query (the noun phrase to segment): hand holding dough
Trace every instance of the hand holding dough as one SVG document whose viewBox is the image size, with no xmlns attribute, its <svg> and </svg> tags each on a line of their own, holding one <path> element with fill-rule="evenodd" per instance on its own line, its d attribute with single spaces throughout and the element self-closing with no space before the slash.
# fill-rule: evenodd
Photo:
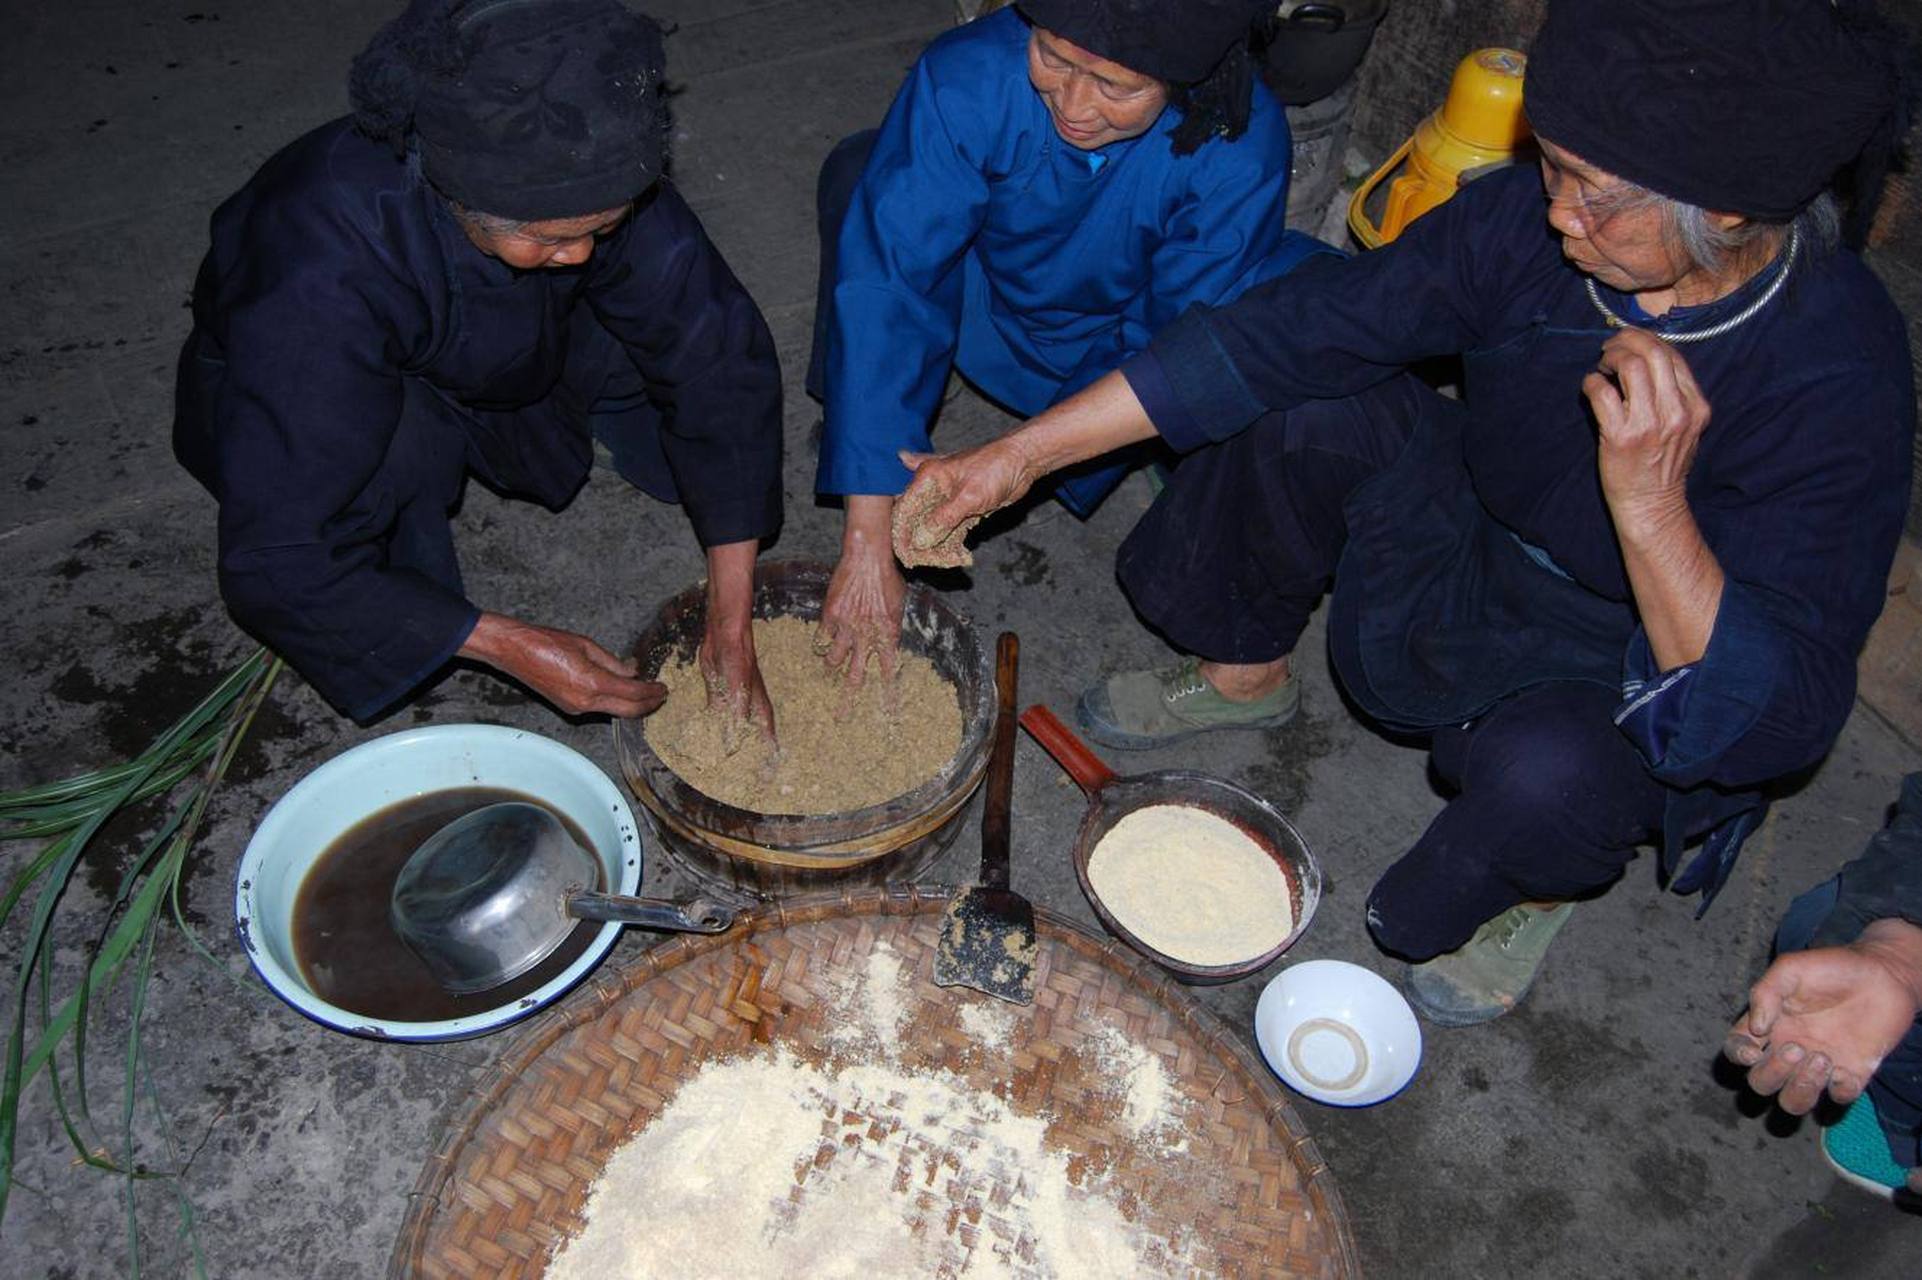
<svg viewBox="0 0 1922 1280">
<path fill-rule="evenodd" d="M 919 480 L 895 501 L 892 516 L 891 531 L 894 554 L 905 567 L 959 568 L 973 566 L 973 557 L 965 541 L 967 534 L 981 521 L 979 516 L 968 517 L 943 533 L 928 526 L 927 517 L 950 497 L 943 487 L 931 480 Z"/>
</svg>

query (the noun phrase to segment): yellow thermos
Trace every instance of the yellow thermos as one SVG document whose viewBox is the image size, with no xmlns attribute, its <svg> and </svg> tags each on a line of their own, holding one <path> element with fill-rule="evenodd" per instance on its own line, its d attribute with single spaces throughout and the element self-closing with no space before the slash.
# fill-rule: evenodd
<svg viewBox="0 0 1922 1280">
<path fill-rule="evenodd" d="M 1522 110 L 1525 55 L 1507 48 L 1486 48 L 1470 54 L 1457 67 L 1444 105 L 1419 125 L 1412 137 L 1357 189 L 1348 205 L 1348 224 L 1357 240 L 1369 249 L 1395 239 L 1410 222 L 1454 195 L 1465 174 L 1508 162 L 1518 146 L 1530 136 Z M 1390 184 L 1378 223 L 1370 221 L 1365 206 L 1379 184 L 1399 167 L 1400 171 Z"/>
</svg>

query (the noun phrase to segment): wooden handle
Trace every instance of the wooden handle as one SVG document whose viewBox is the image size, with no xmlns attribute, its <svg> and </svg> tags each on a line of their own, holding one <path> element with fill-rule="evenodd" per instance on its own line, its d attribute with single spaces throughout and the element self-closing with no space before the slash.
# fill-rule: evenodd
<svg viewBox="0 0 1922 1280">
<path fill-rule="evenodd" d="M 1087 796 L 1092 796 L 1115 779 L 1116 775 L 1045 705 L 1036 704 L 1026 709 L 1020 716 L 1021 725 L 1075 781 Z"/>
<path fill-rule="evenodd" d="M 1002 632 L 997 640 L 996 659 L 997 713 L 986 780 L 986 790 L 982 827 L 982 885 L 1006 890 L 1010 884 L 1011 807 L 1019 644 L 1014 632 Z"/>
</svg>

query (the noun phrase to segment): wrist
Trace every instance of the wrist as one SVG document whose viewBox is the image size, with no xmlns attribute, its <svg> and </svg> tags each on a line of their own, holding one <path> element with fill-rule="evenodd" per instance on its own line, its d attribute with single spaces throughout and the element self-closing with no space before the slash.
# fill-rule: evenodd
<svg viewBox="0 0 1922 1280">
<path fill-rule="evenodd" d="M 848 495 L 845 499 L 845 515 L 842 540 L 842 555 L 869 555 L 884 553 L 891 558 L 892 514 L 894 499 L 891 495 Z"/>
<path fill-rule="evenodd" d="M 758 541 L 748 541 L 713 546 L 708 549 L 708 584 L 706 596 L 706 630 L 710 636 L 743 637 L 751 630 L 755 561 L 758 550 Z"/>
<path fill-rule="evenodd" d="M 509 643 L 508 636 L 516 624 L 510 618 L 494 613 L 482 611 L 456 652 L 460 656 L 494 665 Z"/>
<path fill-rule="evenodd" d="M 1914 1012 L 1922 1015 L 1922 928 L 1901 919 L 1881 919 L 1869 923 L 1851 947 L 1884 967 L 1908 995 Z"/>
<path fill-rule="evenodd" d="M 1693 516 L 1683 491 L 1636 495 L 1608 501 L 1619 539 L 1628 544 L 1662 544 L 1673 539 L 1678 529 L 1693 526 Z"/>
<path fill-rule="evenodd" d="M 1005 450 L 1015 466 L 1019 488 L 1024 492 L 1057 467 L 1074 460 L 1056 456 L 1042 440 L 1026 429 L 1019 429 L 996 441 L 997 446 Z"/>
</svg>

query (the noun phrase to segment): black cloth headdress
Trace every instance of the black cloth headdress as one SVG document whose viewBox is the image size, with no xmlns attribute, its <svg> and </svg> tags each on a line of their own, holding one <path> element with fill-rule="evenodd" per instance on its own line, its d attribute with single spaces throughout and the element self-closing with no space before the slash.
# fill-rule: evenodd
<svg viewBox="0 0 1922 1280">
<path fill-rule="evenodd" d="M 1858 242 L 1906 126 L 1912 74 L 1907 42 L 1864 4 L 1823 0 L 1550 0 L 1546 19 L 1530 51 L 1524 90 L 1526 111 L 1537 134 L 1612 173 L 1660 194 L 1703 208 L 1777 222 L 1794 217 L 1847 167 L 1852 173 L 1854 242 Z"/>
<path fill-rule="evenodd" d="M 1214 135 L 1238 138 L 1247 125 L 1256 70 L 1245 45 L 1255 18 L 1274 6 L 1255 0 L 1017 0 L 1017 6 L 1032 23 L 1059 35 L 1090 52 L 1169 85 L 1171 101 L 1184 114 L 1172 137 L 1176 154 L 1187 154 Z"/>
<path fill-rule="evenodd" d="M 403 14 L 381 30 L 354 62 L 348 83 L 359 129 L 403 149 L 417 146 L 423 170 L 435 187 L 467 208 L 508 218 L 538 220 L 575 217 L 617 207 L 646 189 L 662 172 L 665 137 L 662 31 L 658 24 L 612 0 L 414 0 Z"/>
</svg>

